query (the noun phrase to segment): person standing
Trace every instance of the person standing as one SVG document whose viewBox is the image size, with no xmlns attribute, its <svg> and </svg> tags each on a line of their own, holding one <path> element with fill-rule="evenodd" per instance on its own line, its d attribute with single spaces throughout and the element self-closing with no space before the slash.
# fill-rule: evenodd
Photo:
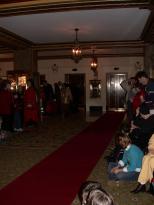
<svg viewBox="0 0 154 205">
<path fill-rule="evenodd" d="M 71 90 L 68 84 L 64 83 L 61 91 L 62 105 L 62 115 L 63 117 L 67 117 L 69 115 L 70 111 L 70 104 L 72 100 L 72 95 Z"/>
<path fill-rule="evenodd" d="M 41 83 L 43 83 L 43 87 L 42 88 L 44 92 L 44 98 L 42 103 L 43 103 L 44 110 L 44 114 L 47 114 L 48 113 L 47 110 L 48 105 L 52 104 L 52 103 L 54 99 L 54 95 L 52 85 L 50 84 L 45 80 Z"/>
<path fill-rule="evenodd" d="M 54 83 L 55 96 L 54 94 L 55 97 L 57 109 L 57 113 L 60 114 L 62 113 L 62 98 L 61 93 L 62 87 L 62 83 L 60 80 L 58 83 Z"/>
<path fill-rule="evenodd" d="M 127 115 L 128 121 L 132 122 L 130 121 L 132 121 L 134 116 L 133 113 L 134 115 L 133 110 L 133 99 L 134 97 L 138 92 L 139 91 L 137 87 L 136 86 L 136 79 L 133 77 L 130 78 L 130 79 L 122 81 L 120 84 L 120 85 L 126 93 L 125 106 L 127 111 Z"/>
<path fill-rule="evenodd" d="M 1 128 L 3 132 L 4 132 L 6 136 L 8 133 L 13 131 L 13 95 L 12 95 L 10 82 L 6 80 L 5 80 L 1 83 L 0 98 L 0 115 L 2 119 L 2 123 Z"/>
<path fill-rule="evenodd" d="M 33 86 L 32 80 L 28 80 L 27 83 L 27 87 L 28 87 L 26 91 L 25 90 L 24 99 L 24 122 L 25 126 L 27 126 L 36 125 L 39 120 L 39 108 L 37 98 L 36 92 Z"/>
<path fill-rule="evenodd" d="M 14 97 L 14 101 L 13 106 L 14 104 L 13 115 L 13 123 L 14 131 L 21 132 L 23 131 L 22 124 L 22 119 L 23 103 L 22 98 L 20 96 L 18 92 L 15 92 L 13 96 Z"/>
<path fill-rule="evenodd" d="M 144 100 L 147 105 L 149 106 L 150 112 L 152 114 L 154 114 L 154 80 L 149 78 L 146 72 L 144 71 L 139 71 L 136 75 L 136 79 L 138 80 L 140 84 L 144 86 L 145 92 Z"/>
</svg>

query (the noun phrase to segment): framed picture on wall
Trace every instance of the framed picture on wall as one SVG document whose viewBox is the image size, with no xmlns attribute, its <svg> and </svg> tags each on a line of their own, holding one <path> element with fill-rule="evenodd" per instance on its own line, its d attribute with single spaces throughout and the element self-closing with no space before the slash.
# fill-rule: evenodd
<svg viewBox="0 0 154 205">
<path fill-rule="evenodd" d="M 90 91 L 90 98 L 97 98 L 101 97 L 101 80 L 91 80 L 89 81 Z"/>
</svg>

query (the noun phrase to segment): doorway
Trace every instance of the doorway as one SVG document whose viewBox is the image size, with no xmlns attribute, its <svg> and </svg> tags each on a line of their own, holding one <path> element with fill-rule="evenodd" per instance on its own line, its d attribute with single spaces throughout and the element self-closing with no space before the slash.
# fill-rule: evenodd
<svg viewBox="0 0 154 205">
<path fill-rule="evenodd" d="M 73 98 L 72 109 L 75 112 L 79 110 L 83 110 L 85 111 L 86 104 L 85 99 L 85 74 L 65 74 L 65 82 L 70 84 L 70 86 Z"/>
<path fill-rule="evenodd" d="M 120 84 L 122 81 L 127 79 L 127 73 L 108 73 L 106 74 L 106 78 L 107 84 L 106 82 L 107 88 L 107 110 L 124 110 L 125 96 L 125 92 L 120 85 Z"/>
</svg>

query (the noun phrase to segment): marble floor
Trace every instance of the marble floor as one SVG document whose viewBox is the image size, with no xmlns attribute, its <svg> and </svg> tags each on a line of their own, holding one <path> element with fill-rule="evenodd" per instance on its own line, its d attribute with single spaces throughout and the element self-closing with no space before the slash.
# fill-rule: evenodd
<svg viewBox="0 0 154 205">
<path fill-rule="evenodd" d="M 41 160 L 53 152 L 57 149 L 64 143 L 72 137 L 88 126 L 91 122 L 86 122 L 86 117 L 83 112 L 79 112 L 70 116 L 66 118 L 63 118 L 59 116 L 51 116 L 44 119 L 39 125 L 39 126 L 25 131 L 22 133 L 14 133 L 5 140 L 0 142 L 0 188 L 2 188 L 16 178 L 22 174 Z M 107 166 L 104 156 L 110 153 L 114 146 L 114 140 L 113 140 L 93 170 L 88 178 L 89 180 L 98 181 L 102 183 L 103 187 L 113 195 L 117 204 L 122 205 L 151 205 L 154 200 L 153 196 L 149 195 L 145 193 L 136 195 L 131 194 L 130 192 L 136 185 L 136 183 L 112 183 L 108 181 L 106 172 Z M 77 195 L 72 204 L 80 205 Z"/>
</svg>

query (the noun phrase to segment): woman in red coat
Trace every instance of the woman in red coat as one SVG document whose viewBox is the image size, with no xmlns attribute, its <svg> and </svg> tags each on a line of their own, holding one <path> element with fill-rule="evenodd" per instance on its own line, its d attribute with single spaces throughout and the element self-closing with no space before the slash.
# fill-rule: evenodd
<svg viewBox="0 0 154 205">
<path fill-rule="evenodd" d="M 138 109 L 143 102 L 144 102 L 145 92 L 143 88 L 138 88 L 138 91 L 134 97 L 132 103 L 133 113 L 136 117 L 137 112 L 136 114 L 137 109 L 137 107 Z"/>
<path fill-rule="evenodd" d="M 27 83 L 28 88 L 27 89 L 25 92 L 24 97 L 24 123 L 25 125 L 29 125 L 36 124 L 39 120 L 39 109 L 38 105 L 36 92 L 33 86 L 32 85 L 32 81 L 30 80 L 28 80 Z"/>
</svg>

